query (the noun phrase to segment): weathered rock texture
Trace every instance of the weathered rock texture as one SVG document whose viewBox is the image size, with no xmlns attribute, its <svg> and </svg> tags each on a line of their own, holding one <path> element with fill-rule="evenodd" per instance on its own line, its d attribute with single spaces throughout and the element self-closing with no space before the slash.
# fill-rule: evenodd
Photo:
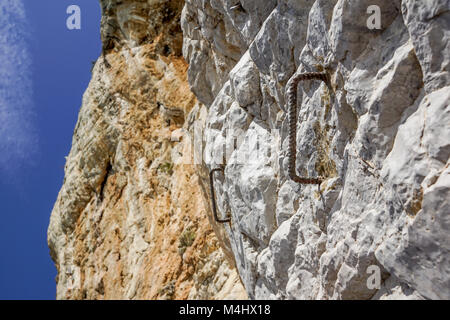
<svg viewBox="0 0 450 320">
<path fill-rule="evenodd" d="M 187 83 L 187 65 L 181 55 L 182 39 L 180 20 L 183 1 L 125 1 L 101 0 L 103 13 L 101 33 L 104 53 L 94 66 L 92 79 L 84 97 L 73 139 L 72 149 L 67 159 L 64 182 L 53 211 L 48 232 L 48 243 L 57 268 L 57 299 L 230 299 L 247 297 L 233 263 L 231 250 L 227 259 L 214 233 L 209 201 L 192 164 L 189 140 L 185 138 L 192 129 L 185 120 L 192 108 L 199 109 L 198 104 Z"/>
<path fill-rule="evenodd" d="M 203 145 L 196 147 L 203 151 L 202 181 L 208 170 L 225 164 L 225 177 L 215 179 L 220 215 L 231 214 L 231 226 L 224 225 L 222 232 L 229 241 L 239 272 L 250 298 L 289 299 L 380 299 L 410 298 L 450 299 L 450 167 L 450 0 L 187 0 L 181 20 L 184 34 L 183 53 L 189 64 L 188 77 L 192 90 L 203 105 L 198 108 L 205 114 Z M 296 184 L 288 179 L 288 123 L 285 95 L 287 81 L 297 72 L 313 72 L 326 71 L 331 80 L 329 85 L 314 81 L 301 84 L 298 90 L 297 172 L 302 175 L 326 177 L 321 186 Z M 367 8 L 376 4 L 381 10 L 381 30 L 369 30 Z M 380 269 L 381 285 L 379 289 L 368 286 L 370 265 Z"/>
</svg>

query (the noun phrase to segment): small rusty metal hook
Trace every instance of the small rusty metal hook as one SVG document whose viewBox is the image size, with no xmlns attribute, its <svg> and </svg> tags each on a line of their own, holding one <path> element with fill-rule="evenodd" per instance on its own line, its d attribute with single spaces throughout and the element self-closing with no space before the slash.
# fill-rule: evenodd
<svg viewBox="0 0 450 320">
<path fill-rule="evenodd" d="M 217 172 L 222 172 L 224 175 L 224 167 L 222 166 L 223 167 L 216 168 L 210 171 L 209 177 L 210 179 L 210 187 L 212 202 L 212 208 L 215 220 L 219 223 L 226 223 L 231 221 L 231 218 L 221 219 L 218 216 L 216 202 L 214 184 L 214 173 Z"/>
<path fill-rule="evenodd" d="M 328 85 L 328 74 L 324 72 L 322 73 L 310 73 L 296 74 L 288 81 L 286 94 L 288 103 L 289 127 L 289 145 L 288 156 L 289 160 L 288 165 L 289 178 L 298 183 L 305 184 L 316 184 L 320 185 L 324 179 L 323 177 L 312 178 L 308 177 L 302 177 L 297 175 L 295 166 L 296 162 L 296 154 L 297 144 L 296 140 L 297 126 L 297 88 L 300 81 L 309 80 L 320 80 L 324 82 Z"/>
</svg>

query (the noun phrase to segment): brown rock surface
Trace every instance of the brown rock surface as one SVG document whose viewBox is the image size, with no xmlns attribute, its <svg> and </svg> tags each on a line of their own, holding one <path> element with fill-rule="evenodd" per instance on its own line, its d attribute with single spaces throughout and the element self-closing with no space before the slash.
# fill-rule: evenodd
<svg viewBox="0 0 450 320">
<path fill-rule="evenodd" d="M 246 298 L 246 293 L 233 266 L 234 262 L 224 253 L 213 231 L 207 190 L 196 174 L 197 168 L 193 165 L 189 135 L 192 123 L 185 119 L 200 117 L 202 109 L 186 83 L 187 64 L 181 56 L 182 34 L 179 25 L 179 19 L 184 1 L 124 1 L 102 0 L 102 37 L 104 54 L 95 65 L 91 82 L 85 93 L 73 139 L 72 148 L 65 167 L 65 179 L 52 213 L 48 234 L 49 246 L 58 271 L 57 282 L 57 299 L 225 299 Z M 214 225 L 220 235 L 220 226 Z"/>
</svg>

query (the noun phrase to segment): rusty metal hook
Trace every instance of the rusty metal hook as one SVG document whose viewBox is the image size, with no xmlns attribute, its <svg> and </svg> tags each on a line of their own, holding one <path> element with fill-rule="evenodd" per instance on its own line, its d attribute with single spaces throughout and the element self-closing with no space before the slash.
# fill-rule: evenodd
<svg viewBox="0 0 450 320">
<path fill-rule="evenodd" d="M 221 219 L 218 216 L 216 202 L 215 196 L 214 181 L 214 173 L 219 171 L 223 173 L 224 174 L 224 166 L 217 168 L 211 170 L 209 175 L 210 181 L 210 187 L 212 202 L 212 208 L 215 220 L 219 223 L 226 223 L 231 221 L 231 218 Z"/>
<path fill-rule="evenodd" d="M 288 103 L 289 127 L 289 143 L 288 156 L 289 160 L 288 165 L 288 171 L 290 179 L 298 183 L 305 184 L 316 184 L 320 185 L 324 179 L 323 177 L 312 178 L 308 177 L 302 177 L 297 175 L 295 166 L 296 162 L 296 154 L 297 144 L 296 140 L 297 126 L 297 88 L 300 81 L 309 80 L 320 80 L 328 84 L 328 74 L 324 72 L 322 73 L 310 73 L 296 74 L 288 81 L 286 94 Z"/>
</svg>

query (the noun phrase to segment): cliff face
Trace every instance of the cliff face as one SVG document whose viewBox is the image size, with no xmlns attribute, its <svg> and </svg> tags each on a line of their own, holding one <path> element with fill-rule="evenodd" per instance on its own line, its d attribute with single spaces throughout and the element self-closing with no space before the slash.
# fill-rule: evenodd
<svg viewBox="0 0 450 320">
<path fill-rule="evenodd" d="M 101 25 L 103 53 L 93 68 L 91 81 L 84 97 L 73 139 L 72 149 L 67 158 L 64 182 L 53 211 L 48 232 L 49 248 L 58 270 L 57 283 L 57 299 L 219 299 L 247 298 L 235 268 L 230 250 L 227 258 L 213 231 L 214 226 L 208 201 L 196 173 L 188 140 L 191 128 L 186 119 L 192 109 L 198 109 L 198 102 L 190 90 L 186 80 L 187 64 L 181 55 L 182 35 L 179 21 L 184 2 L 180 1 L 120 1 L 106 0 L 101 2 L 103 14 Z"/>
<path fill-rule="evenodd" d="M 450 293 L 449 160 L 450 148 L 450 2 L 443 0 L 356 0 L 239 0 L 187 0 L 182 17 L 184 36 L 183 53 L 189 64 L 188 76 L 191 88 L 207 110 L 203 141 L 204 145 L 203 172 L 223 166 L 225 175 L 216 178 L 219 215 L 231 214 L 231 226 L 225 225 L 227 237 L 230 241 L 238 269 L 250 298 L 329 299 L 450 298 Z M 296 170 L 299 175 L 325 178 L 320 186 L 295 183 L 288 177 L 289 119 L 285 94 L 289 78 L 303 72 L 325 72 L 330 82 L 303 81 L 298 90 L 298 114 L 293 115 L 297 131 Z M 381 28 L 372 30 L 367 27 L 368 7 L 377 5 L 381 12 Z M 374 270 L 379 270 L 381 287 L 368 285 Z"/>
<path fill-rule="evenodd" d="M 66 167 L 65 180 L 52 214 L 48 235 L 51 253 L 58 269 L 58 298 L 82 299 L 243 298 L 286 299 L 450 299 L 449 157 L 450 153 L 450 2 L 446 0 L 188 0 L 102 1 L 102 27 L 103 54 L 93 68 L 93 78 L 85 94 Z M 210 208 L 209 172 L 217 168 L 224 168 L 213 177 L 219 218 L 231 217 L 231 223 L 216 223 Z M 296 175 L 322 178 L 321 185 L 292 182 L 289 172 L 290 157 L 295 156 Z M 370 30 L 367 26 L 369 6 L 380 8 L 381 28 Z M 298 87 L 291 87 L 293 77 L 306 72 L 320 72 L 322 80 L 303 80 Z M 289 112 L 292 106 L 286 99 L 286 91 L 297 93 L 297 113 Z"/>
</svg>

